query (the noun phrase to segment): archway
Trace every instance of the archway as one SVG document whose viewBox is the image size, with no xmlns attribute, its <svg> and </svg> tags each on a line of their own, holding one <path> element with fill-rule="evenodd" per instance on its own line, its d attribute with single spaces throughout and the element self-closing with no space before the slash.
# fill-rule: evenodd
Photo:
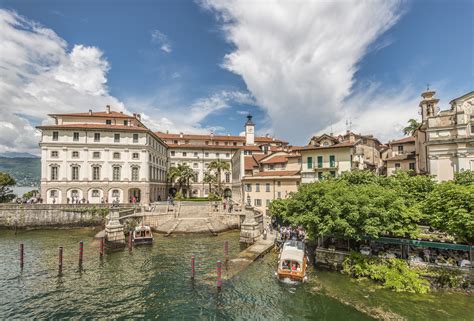
<svg viewBox="0 0 474 321">
<path fill-rule="evenodd" d="M 113 188 L 107 193 L 109 194 L 108 199 L 108 203 L 123 203 L 127 202 L 123 199 L 124 196 L 122 190 L 118 188 Z"/>
<path fill-rule="evenodd" d="M 61 196 L 61 191 L 57 189 L 50 189 L 47 191 L 46 198 L 47 196 L 46 203 L 49 204 L 56 204 L 61 203 L 62 199 L 61 200 L 62 194 Z"/>
<path fill-rule="evenodd" d="M 66 202 L 71 204 L 75 204 L 82 203 L 84 199 L 84 201 L 85 201 L 82 190 L 77 188 L 72 188 L 67 191 L 66 196 L 67 197 Z"/>
<path fill-rule="evenodd" d="M 132 203 L 140 203 L 141 199 L 141 190 L 138 188 L 131 188 L 133 189 L 129 189 L 129 202 Z"/>
<path fill-rule="evenodd" d="M 232 192 L 230 188 L 226 188 L 224 191 L 223 196 L 224 194 L 224 198 L 231 199 L 232 197 Z"/>
<path fill-rule="evenodd" d="M 173 187 L 168 189 L 170 190 L 168 191 L 169 195 L 173 196 L 171 197 L 175 197 L 175 196 L 177 192 L 177 189 Z"/>
<path fill-rule="evenodd" d="M 101 188 L 90 188 L 88 192 L 88 199 L 89 203 L 94 204 L 104 203 L 105 202 L 104 198 L 104 194 Z"/>
</svg>

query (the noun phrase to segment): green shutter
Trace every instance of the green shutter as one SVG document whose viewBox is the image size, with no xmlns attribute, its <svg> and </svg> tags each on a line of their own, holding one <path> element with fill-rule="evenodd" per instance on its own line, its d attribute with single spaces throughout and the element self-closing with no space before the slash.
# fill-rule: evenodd
<svg viewBox="0 0 474 321">
<path fill-rule="evenodd" d="M 312 169 L 313 167 L 312 157 L 307 157 L 307 167 L 308 169 Z"/>
<path fill-rule="evenodd" d="M 333 168 L 335 167 L 335 157 L 334 155 L 330 155 L 329 158 L 330 163 L 330 167 Z"/>
<path fill-rule="evenodd" d="M 318 168 L 322 168 L 323 166 L 323 156 L 318 156 L 317 159 L 318 164 Z"/>
</svg>

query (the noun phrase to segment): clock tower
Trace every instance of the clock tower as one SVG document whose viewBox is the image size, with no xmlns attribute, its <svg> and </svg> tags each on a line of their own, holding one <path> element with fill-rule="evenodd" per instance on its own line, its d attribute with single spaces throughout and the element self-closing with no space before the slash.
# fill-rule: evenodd
<svg viewBox="0 0 474 321">
<path fill-rule="evenodd" d="M 253 122 L 252 121 L 252 116 L 249 114 L 247 117 L 247 121 L 245 125 L 245 129 L 246 145 L 254 145 L 255 143 L 255 126 Z"/>
</svg>

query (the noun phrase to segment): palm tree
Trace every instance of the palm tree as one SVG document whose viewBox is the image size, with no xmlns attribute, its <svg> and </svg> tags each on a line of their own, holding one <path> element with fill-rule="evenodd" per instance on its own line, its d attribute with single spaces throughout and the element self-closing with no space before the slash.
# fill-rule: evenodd
<svg viewBox="0 0 474 321">
<path fill-rule="evenodd" d="M 214 170 L 217 172 L 218 182 L 218 193 L 220 196 L 222 192 L 221 189 L 221 181 L 222 171 L 229 171 L 230 169 L 230 163 L 218 159 L 209 163 L 208 168 L 210 170 Z"/>
<path fill-rule="evenodd" d="M 178 185 L 178 191 L 182 191 L 183 187 L 185 185 L 189 187 L 191 179 L 192 180 L 197 180 L 197 173 L 191 169 L 188 165 L 184 164 L 179 164 L 175 167 L 171 167 L 169 170 L 168 174 L 168 178 L 172 184 L 173 183 L 176 182 Z"/>
<path fill-rule="evenodd" d="M 416 120 L 414 119 L 410 119 L 408 122 L 408 126 L 403 129 L 404 136 L 405 135 L 413 135 L 416 130 L 418 129 L 421 124 Z"/>
<path fill-rule="evenodd" d="M 209 184 L 209 193 L 213 192 L 212 191 L 212 184 L 216 184 L 217 182 L 217 177 L 211 173 L 210 172 L 206 172 L 204 175 L 203 182 Z"/>
</svg>

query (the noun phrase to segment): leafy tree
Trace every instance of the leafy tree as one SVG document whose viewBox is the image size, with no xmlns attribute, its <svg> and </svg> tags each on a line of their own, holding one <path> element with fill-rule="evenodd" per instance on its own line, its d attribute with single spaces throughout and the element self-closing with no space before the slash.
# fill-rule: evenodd
<svg viewBox="0 0 474 321">
<path fill-rule="evenodd" d="M 221 181 L 222 181 L 222 172 L 225 171 L 229 171 L 230 169 L 230 163 L 219 159 L 213 161 L 209 163 L 208 168 L 208 169 L 212 171 L 212 170 L 216 171 L 217 175 L 218 189 L 218 191 L 217 191 L 219 195 L 222 195 Z"/>
<path fill-rule="evenodd" d="M 406 126 L 403 130 L 404 135 L 413 135 L 415 131 L 419 128 L 421 124 L 416 120 L 414 119 L 409 119 L 407 127 Z"/>
<path fill-rule="evenodd" d="M 10 187 L 15 185 L 16 181 L 9 174 L 4 172 L 0 172 L 0 203 L 8 202 L 12 200 L 15 196 L 13 193 L 13 191 Z"/>
<path fill-rule="evenodd" d="M 458 238 L 459 241 L 474 242 L 474 184 L 468 185 L 459 185 L 452 182 L 444 182 L 437 185 L 435 188 L 427 197 L 423 207 L 425 214 L 430 225 L 440 230 L 448 233 Z"/>
<path fill-rule="evenodd" d="M 456 184 L 463 185 L 473 185 L 474 183 L 474 171 L 466 170 L 462 170 L 461 172 L 455 173 L 454 177 L 454 181 Z"/>
<path fill-rule="evenodd" d="M 183 164 L 179 164 L 175 167 L 171 167 L 168 173 L 168 178 L 171 182 L 179 184 L 178 185 L 178 192 L 182 192 L 182 190 L 184 186 L 188 186 L 189 188 L 190 182 L 191 180 L 196 181 L 197 179 L 197 173 L 188 166 L 189 165 Z"/>
<path fill-rule="evenodd" d="M 39 191 L 37 190 L 31 190 L 31 191 L 24 193 L 22 197 L 27 200 L 33 197 L 38 194 L 39 194 Z"/>
<path fill-rule="evenodd" d="M 205 174 L 204 172 L 203 183 L 209 184 L 209 193 L 213 192 L 212 191 L 212 185 L 213 185 L 217 183 L 217 177 L 210 172 L 206 172 Z"/>
<path fill-rule="evenodd" d="M 422 204 L 420 202 L 424 201 L 427 196 L 434 188 L 437 185 L 432 176 L 426 175 L 418 175 L 414 176 L 405 171 L 396 171 L 394 175 L 387 177 L 380 178 L 380 183 L 385 186 L 390 188 L 399 190 L 399 191 L 405 199 L 408 205 Z"/>
</svg>

